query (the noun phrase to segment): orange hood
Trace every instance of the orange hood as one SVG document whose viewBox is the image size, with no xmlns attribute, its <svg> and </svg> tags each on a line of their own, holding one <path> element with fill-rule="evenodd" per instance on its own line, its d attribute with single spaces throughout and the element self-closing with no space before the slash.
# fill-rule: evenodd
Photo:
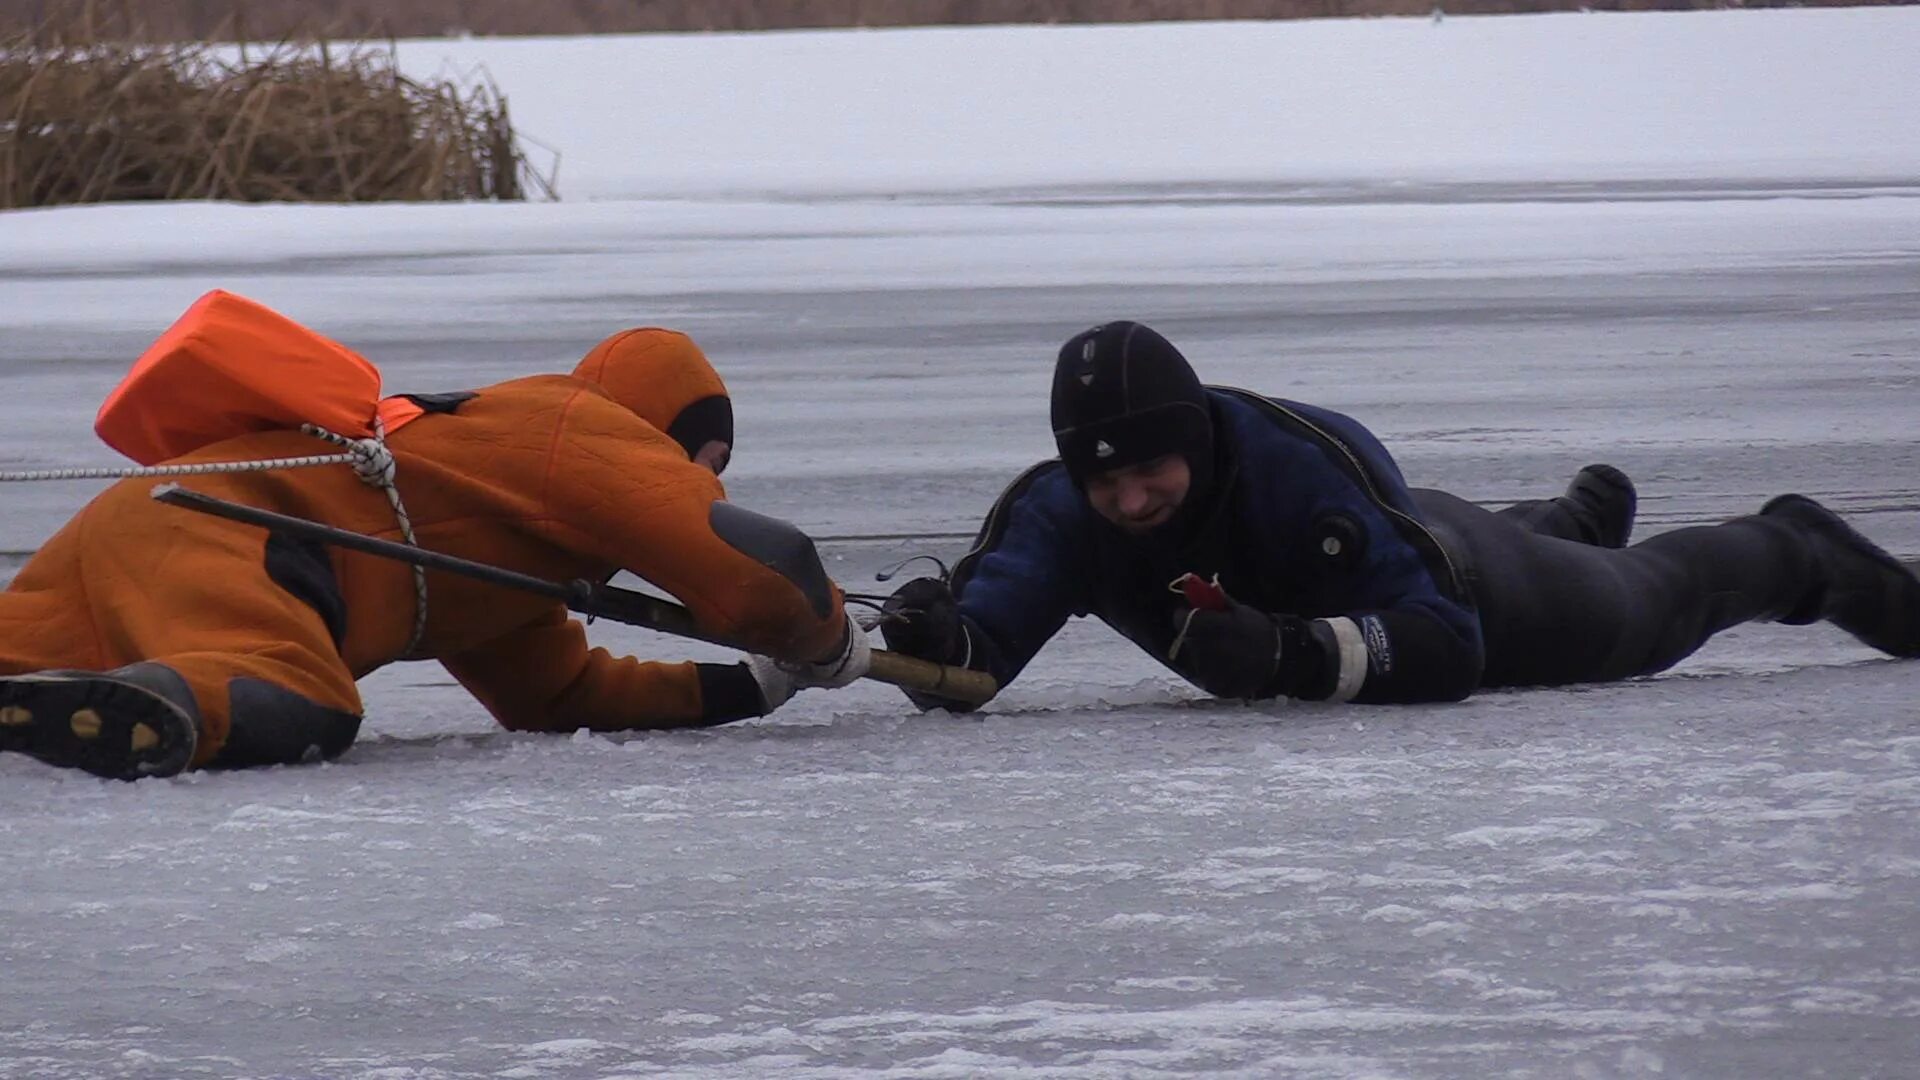
<svg viewBox="0 0 1920 1080">
<path fill-rule="evenodd" d="M 614 400 L 678 442 L 691 457 L 705 442 L 717 439 L 731 448 L 734 440 L 731 407 L 724 384 L 700 348 L 684 333 L 658 328 L 634 328 L 612 335 L 590 351 L 571 374 L 597 385 Z"/>
</svg>

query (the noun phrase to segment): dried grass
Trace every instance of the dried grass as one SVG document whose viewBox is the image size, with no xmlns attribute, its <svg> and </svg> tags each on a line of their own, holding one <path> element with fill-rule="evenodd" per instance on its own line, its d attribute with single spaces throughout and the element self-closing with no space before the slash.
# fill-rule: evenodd
<svg viewBox="0 0 1920 1080">
<path fill-rule="evenodd" d="M 488 35 L 724 30 L 731 31 L 807 27 L 1019 23 L 1099 23 L 1199 19 L 1278 19 L 1344 16 L 1425 15 L 1439 8 L 1452 15 L 1580 9 L 1613 10 L 1797 6 L 1849 6 L 1882 0 L 404 0 L 138 0 L 149 40 L 232 40 L 241 23 L 258 35 L 274 36 L 324 20 L 335 38 L 438 36 L 467 32 Z M 0 0 L 0 28 L 37 22 L 49 0 Z"/>
<path fill-rule="evenodd" d="M 199 43 L 140 45 L 124 14 L 104 20 L 95 4 L 85 4 L 0 43 L 0 209 L 108 201 L 182 199 L 357 202 L 526 199 L 530 193 L 552 198 L 552 182 L 530 169 L 511 125 L 506 102 L 489 78 L 421 83 L 398 73 L 393 47 L 292 41 L 216 49 Z"/>
</svg>

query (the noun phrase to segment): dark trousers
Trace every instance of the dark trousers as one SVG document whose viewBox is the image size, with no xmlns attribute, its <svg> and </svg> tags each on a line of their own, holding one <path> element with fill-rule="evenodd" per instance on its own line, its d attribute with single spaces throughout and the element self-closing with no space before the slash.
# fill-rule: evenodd
<svg viewBox="0 0 1920 1080">
<path fill-rule="evenodd" d="M 1554 685 L 1619 679 L 1662 671 L 1691 654 L 1715 633 L 1743 622 L 1778 619 L 1795 610 L 1818 584 L 1810 542 L 1795 527 L 1771 518 L 1744 516 L 1718 525 L 1676 529 L 1622 549 L 1606 549 L 1574 541 L 1569 522 L 1545 503 L 1528 503 L 1493 513 L 1444 492 L 1416 489 L 1415 500 L 1443 544 L 1467 563 L 1482 621 L 1487 657 L 1482 686 Z"/>
</svg>

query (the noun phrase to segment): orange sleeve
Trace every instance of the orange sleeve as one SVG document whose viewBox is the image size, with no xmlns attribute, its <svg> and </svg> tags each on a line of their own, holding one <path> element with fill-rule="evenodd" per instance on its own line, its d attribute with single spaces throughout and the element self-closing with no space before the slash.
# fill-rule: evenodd
<svg viewBox="0 0 1920 1080">
<path fill-rule="evenodd" d="M 629 571 L 670 594 L 687 607 L 702 630 L 756 652 L 795 660 L 826 656 L 842 639 L 845 619 L 840 588 L 827 581 L 824 610 L 817 610 L 800 585 L 717 536 L 711 520 L 712 507 L 726 497 L 717 477 L 689 461 L 679 446 L 620 406 L 596 394 L 583 392 L 570 402 L 554 444 L 543 488 L 542 528 L 562 546 Z"/>
<path fill-rule="evenodd" d="M 442 658 L 443 666 L 486 707 L 502 726 L 516 731 L 617 731 L 706 725 L 696 664 L 644 662 L 628 657 L 615 657 L 602 648 L 588 649 L 584 627 L 557 604 L 548 615 L 505 635 L 454 656 Z"/>
</svg>

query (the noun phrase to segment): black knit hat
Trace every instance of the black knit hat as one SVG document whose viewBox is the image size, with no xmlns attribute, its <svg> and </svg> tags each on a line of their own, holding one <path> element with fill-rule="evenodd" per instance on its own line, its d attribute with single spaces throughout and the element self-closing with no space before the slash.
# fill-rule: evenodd
<svg viewBox="0 0 1920 1080">
<path fill-rule="evenodd" d="M 1187 460 L 1195 490 L 1204 490 L 1210 477 L 1213 455 L 1210 411 L 1202 385 L 1183 355 L 1159 333 L 1137 322 L 1121 321 L 1094 327 L 1069 339 L 1060 351 L 1052 386 L 1051 419 L 1060 456 L 1076 485 L 1092 474 L 1179 453 Z"/>
</svg>

